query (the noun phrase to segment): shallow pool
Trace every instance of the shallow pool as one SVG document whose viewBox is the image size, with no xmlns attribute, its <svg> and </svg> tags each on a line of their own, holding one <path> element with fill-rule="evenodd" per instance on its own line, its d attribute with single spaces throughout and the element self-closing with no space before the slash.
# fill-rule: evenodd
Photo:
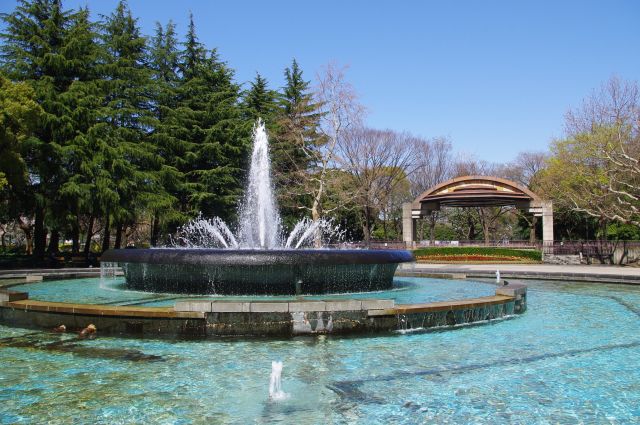
<svg viewBox="0 0 640 425">
<path fill-rule="evenodd" d="M 419 423 L 639 423 L 640 419 L 640 287 L 593 284 L 530 282 L 527 313 L 517 318 L 440 332 L 399 334 L 371 337 L 303 337 L 283 340 L 226 338 L 217 340 L 179 341 L 131 339 L 100 337 L 91 341 L 72 341 L 74 335 L 60 335 L 0 326 L 0 413 L 1 423 L 287 423 L 305 424 L 348 423 L 414 424 Z M 447 284 L 436 279 L 402 279 L 393 293 L 399 303 L 409 291 L 447 295 Z M 291 397 L 281 402 L 268 401 L 268 387 L 272 359 L 284 361 L 283 388 Z M 448 281 L 455 298 L 491 294 L 491 285 L 466 281 Z"/>
<path fill-rule="evenodd" d="M 394 299 L 397 304 L 440 301 L 494 295 L 496 286 L 489 283 L 440 279 L 431 279 L 427 286 L 424 279 L 407 277 L 395 278 L 393 288 L 387 291 L 357 293 L 298 296 L 206 296 L 199 295 L 189 296 L 182 294 L 162 294 L 128 290 L 125 286 L 124 277 L 107 279 L 92 278 L 51 281 L 45 281 L 14 286 L 10 289 L 28 292 L 30 299 L 63 302 L 118 305 L 173 306 L 176 301 L 187 299 L 281 300 L 306 299 L 377 298 Z"/>
</svg>

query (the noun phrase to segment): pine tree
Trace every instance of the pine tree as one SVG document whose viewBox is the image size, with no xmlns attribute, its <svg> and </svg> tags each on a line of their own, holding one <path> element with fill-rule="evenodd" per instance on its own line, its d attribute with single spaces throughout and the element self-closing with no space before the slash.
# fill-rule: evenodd
<svg viewBox="0 0 640 425">
<path fill-rule="evenodd" d="M 151 204 L 171 202 L 166 197 L 158 175 L 162 162 L 148 136 L 153 121 L 150 95 L 151 85 L 151 72 L 146 62 L 146 40 L 140 33 L 137 23 L 125 1 L 121 1 L 114 12 L 106 19 L 102 36 L 105 50 L 105 57 L 101 67 L 103 78 L 103 105 L 99 113 L 99 122 L 91 129 L 90 138 L 95 154 L 91 168 L 94 172 L 98 204 L 102 209 L 104 228 L 102 250 L 109 249 L 112 221 L 116 232 L 115 248 L 120 247 L 122 233 L 126 226 L 135 225 Z"/>
<path fill-rule="evenodd" d="M 71 56 L 75 57 L 76 65 L 74 80 L 62 97 L 68 106 L 68 113 L 74 127 L 74 135 L 69 144 L 63 150 L 65 167 L 68 177 L 60 189 L 60 206 L 59 211 L 64 210 L 67 214 L 63 221 L 63 230 L 66 237 L 72 240 L 72 253 L 76 255 L 80 252 L 80 234 L 81 228 L 80 221 L 85 212 L 82 202 L 84 196 L 73 182 L 75 176 L 83 174 L 83 165 L 87 160 L 87 154 L 84 150 L 87 133 L 96 121 L 96 112 L 100 104 L 100 77 L 96 66 L 100 56 L 101 49 L 96 40 L 97 36 L 95 25 L 90 22 L 88 9 L 81 9 L 72 14 L 72 24 L 68 33 L 69 41 L 64 50 L 68 52 L 75 52 Z M 50 248 L 58 245 L 52 233 Z"/>
<path fill-rule="evenodd" d="M 165 202 L 158 202 L 151 207 L 152 217 L 151 234 L 150 241 L 152 246 L 156 245 L 162 231 L 172 231 L 179 224 L 185 220 L 185 215 L 172 206 L 179 199 L 185 197 L 185 177 L 182 171 L 185 167 L 185 155 L 188 149 L 185 143 L 179 137 L 179 123 L 176 119 L 177 115 L 175 111 L 179 104 L 178 89 L 180 82 L 179 68 L 180 58 L 174 24 L 170 22 L 164 27 L 158 23 L 156 27 L 156 33 L 152 40 L 149 62 L 152 70 L 153 88 L 152 93 L 152 109 L 155 120 L 150 138 L 163 162 L 159 174 L 160 180 L 167 196 L 163 198 Z"/>
<path fill-rule="evenodd" d="M 250 83 L 250 89 L 246 91 L 243 101 L 245 111 L 245 115 L 248 121 L 255 121 L 260 118 L 268 125 L 276 127 L 275 116 L 278 106 L 277 101 L 278 93 L 268 88 L 267 80 L 257 73 L 254 81 Z"/>
<path fill-rule="evenodd" d="M 241 195 L 241 183 L 243 175 L 249 138 L 247 127 L 242 120 L 241 110 L 238 105 L 239 95 L 239 88 L 233 81 L 233 72 L 219 59 L 215 50 L 208 52 L 197 39 L 192 15 L 181 59 L 181 69 L 182 79 L 177 91 L 179 101 L 173 119 L 175 123 L 175 137 L 183 143 L 187 150 L 185 154 L 185 163 L 178 169 L 186 175 L 186 182 L 184 195 L 180 200 L 182 211 L 193 216 L 199 212 L 207 216 L 218 216 L 228 219 L 234 216 L 237 203 Z"/>
<path fill-rule="evenodd" d="M 41 0 L 33 1 L 21 0 L 13 13 L 2 15 L 7 31 L 1 35 L 5 42 L 0 47 L 2 55 L 2 65 L 9 78 L 26 82 L 34 88 L 37 100 L 44 111 L 34 132 L 35 136 L 25 147 L 24 158 L 31 177 L 31 185 L 26 192 L 30 195 L 23 201 L 30 206 L 30 213 L 34 218 L 34 256 L 41 259 L 44 253 L 47 231 L 45 224 L 51 227 L 50 250 L 56 251 L 60 232 L 65 230 L 72 216 L 69 201 L 61 189 L 68 181 L 72 171 L 68 162 L 77 134 L 82 131 L 83 119 L 75 109 L 89 84 L 88 76 L 95 59 L 93 37 L 87 21 L 88 12 L 84 9 L 77 12 L 63 10 L 59 0 Z"/>
<path fill-rule="evenodd" d="M 314 103 L 312 94 L 309 88 L 309 82 L 304 80 L 303 72 L 294 58 L 291 67 L 285 69 L 284 74 L 286 84 L 280 97 L 280 114 L 278 118 L 278 132 L 272 139 L 272 155 L 280 202 L 285 220 L 290 222 L 299 219 L 299 213 L 298 205 L 309 203 L 303 199 L 306 192 L 302 184 L 307 180 L 310 159 L 307 149 L 315 144 L 319 143 L 320 137 L 318 130 L 320 116 L 319 105 Z"/>
</svg>

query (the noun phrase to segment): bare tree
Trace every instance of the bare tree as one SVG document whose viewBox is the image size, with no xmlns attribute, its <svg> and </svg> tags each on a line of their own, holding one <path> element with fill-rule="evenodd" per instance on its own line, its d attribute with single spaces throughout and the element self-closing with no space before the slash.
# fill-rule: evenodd
<svg viewBox="0 0 640 425">
<path fill-rule="evenodd" d="M 496 165 L 483 160 L 480 160 L 470 155 L 462 155 L 456 159 L 452 167 L 452 177 L 459 177 L 471 175 L 493 175 L 496 171 Z"/>
<path fill-rule="evenodd" d="M 379 204 L 380 216 L 382 223 L 383 238 L 386 240 L 390 237 L 390 231 L 392 231 L 394 237 L 399 238 L 402 233 L 402 205 L 407 202 L 411 201 L 413 198 L 411 194 L 411 185 L 409 179 L 405 178 L 401 178 L 395 186 L 393 191 L 385 193 Z"/>
<path fill-rule="evenodd" d="M 546 166 L 549 155 L 545 152 L 520 152 L 514 160 L 498 168 L 497 174 L 503 177 L 516 182 L 527 188 L 535 191 L 539 182 L 540 177 Z M 535 243 L 535 230 L 537 223 L 537 217 L 529 213 L 517 209 L 513 209 L 515 214 L 525 220 L 529 228 L 529 240 L 531 244 Z"/>
<path fill-rule="evenodd" d="M 466 215 L 470 221 L 471 217 L 477 217 L 478 224 L 482 227 L 485 244 L 490 242 L 492 233 L 495 233 L 496 227 L 500 219 L 504 217 L 506 213 L 515 211 L 515 208 L 508 206 L 500 206 L 498 207 L 474 207 L 475 213 L 470 215 Z M 469 175 L 477 175 L 488 176 L 500 174 L 500 167 L 498 165 L 482 160 L 478 160 L 470 156 L 459 158 L 454 165 L 454 176 L 459 177 Z"/>
<path fill-rule="evenodd" d="M 417 165 L 415 147 L 418 140 L 406 133 L 399 133 L 389 130 L 377 130 L 360 127 L 354 127 L 345 133 L 337 148 L 337 159 L 343 169 L 351 175 L 356 189 L 354 200 L 358 206 L 361 214 L 364 235 L 366 244 L 370 243 L 373 222 L 377 212 L 383 210 L 385 205 L 389 202 L 391 196 L 401 185 L 406 184 L 406 177 L 414 172 Z"/>
<path fill-rule="evenodd" d="M 304 146 L 304 152 L 309 160 L 310 166 L 305 180 L 306 192 L 311 196 L 311 205 L 302 207 L 310 210 L 313 221 L 320 219 L 323 214 L 327 212 L 323 210 L 323 202 L 325 198 L 331 169 L 336 166 L 336 152 L 345 132 L 351 128 L 360 124 L 364 111 L 363 106 L 359 104 L 355 90 L 345 79 L 345 69 L 330 63 L 317 76 L 318 84 L 315 94 L 315 101 L 320 105 L 320 125 L 319 130 L 322 136 L 315 144 Z"/>
<path fill-rule="evenodd" d="M 593 91 L 590 96 L 585 99 L 580 107 L 568 111 L 565 115 L 565 129 L 567 136 L 574 137 L 582 133 L 589 133 L 600 127 L 613 127 L 624 123 L 633 126 L 637 132 L 640 122 L 640 89 L 636 81 L 624 81 L 614 75 L 597 90 Z"/>
<path fill-rule="evenodd" d="M 415 172 L 410 175 L 411 185 L 411 191 L 414 198 L 430 188 L 451 178 L 454 163 L 452 153 L 452 143 L 446 138 L 440 137 L 429 140 L 418 139 L 415 145 L 417 165 Z M 433 244 L 435 240 L 435 227 L 437 222 L 440 217 L 440 211 L 433 211 L 427 219 L 428 221 L 430 240 Z"/>
<path fill-rule="evenodd" d="M 569 111 L 566 115 L 567 139 L 555 141 L 552 146 L 552 156 L 544 180 L 544 188 L 558 203 L 598 219 L 603 227 L 608 220 L 640 226 L 640 89 L 637 82 L 623 81 L 614 77 L 584 101 L 582 107 Z"/>
<path fill-rule="evenodd" d="M 450 178 L 453 170 L 452 143 L 446 138 L 440 137 L 429 140 L 419 139 L 415 145 L 417 165 L 415 172 L 411 175 L 412 191 L 413 196 L 417 196 L 426 190 Z"/>
<path fill-rule="evenodd" d="M 499 168 L 499 175 L 520 184 L 525 187 L 534 190 L 541 172 L 545 169 L 549 155 L 547 152 L 530 152 L 520 152 L 514 160 Z"/>
</svg>

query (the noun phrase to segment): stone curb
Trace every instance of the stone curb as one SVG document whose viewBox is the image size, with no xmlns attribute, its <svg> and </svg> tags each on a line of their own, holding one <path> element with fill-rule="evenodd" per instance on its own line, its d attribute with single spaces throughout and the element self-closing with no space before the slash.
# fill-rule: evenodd
<svg viewBox="0 0 640 425">
<path fill-rule="evenodd" d="M 396 301 L 387 299 L 349 299 L 347 300 L 320 300 L 298 301 L 266 301 L 246 302 L 194 300 L 179 301 L 175 303 L 174 311 L 197 312 L 236 313 L 256 312 L 260 313 L 281 312 L 315 312 L 360 311 L 393 309 Z"/>
</svg>

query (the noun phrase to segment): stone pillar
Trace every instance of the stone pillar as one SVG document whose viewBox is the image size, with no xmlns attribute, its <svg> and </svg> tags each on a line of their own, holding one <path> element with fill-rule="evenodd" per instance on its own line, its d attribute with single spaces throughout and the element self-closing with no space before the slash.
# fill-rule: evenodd
<svg viewBox="0 0 640 425">
<path fill-rule="evenodd" d="M 551 201 L 544 201 L 542 204 L 542 216 L 543 238 L 543 243 L 545 244 L 552 245 L 554 240 L 553 225 L 553 209 Z"/>
<path fill-rule="evenodd" d="M 402 228 L 403 240 L 407 248 L 412 248 L 414 243 L 415 235 L 415 222 L 412 216 L 412 203 L 403 203 L 402 208 L 403 213 L 402 216 Z"/>
</svg>

